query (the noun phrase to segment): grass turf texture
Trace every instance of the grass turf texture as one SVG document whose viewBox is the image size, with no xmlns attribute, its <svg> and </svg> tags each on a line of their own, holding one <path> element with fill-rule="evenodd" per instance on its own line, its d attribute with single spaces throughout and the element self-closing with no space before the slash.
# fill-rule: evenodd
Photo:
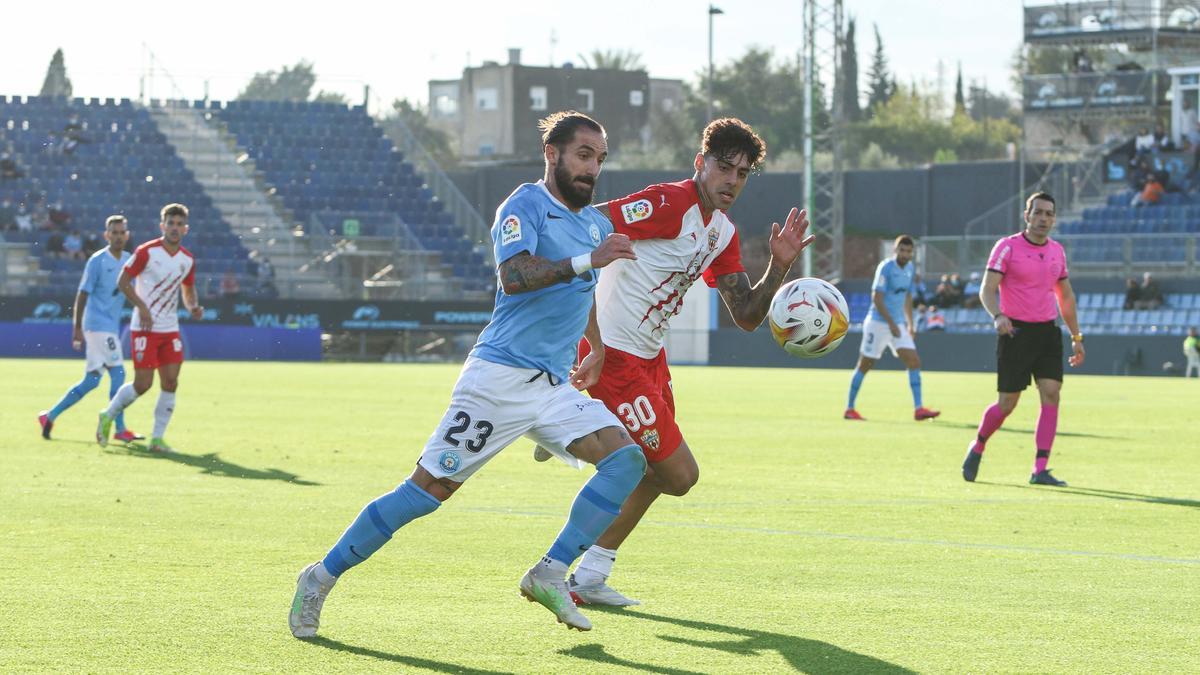
<svg viewBox="0 0 1200 675">
<path fill-rule="evenodd" d="M 218 671 L 655 672 L 1184 672 L 1200 661 L 1200 501 L 1195 404 L 1200 381 L 1068 376 L 1052 466 L 1071 488 L 1029 487 L 1036 395 L 1030 393 L 991 442 L 976 485 L 962 482 L 958 468 L 981 411 L 994 397 L 992 375 L 926 372 L 926 401 L 945 412 L 935 422 L 913 423 L 904 373 L 877 371 L 868 376 L 858 403 L 867 423 L 841 420 L 848 372 L 820 370 L 676 368 L 674 378 L 682 428 L 702 467 L 700 484 L 685 498 L 662 497 L 622 550 L 613 585 L 646 604 L 626 611 L 587 610 L 597 629 L 571 633 L 516 593 L 519 577 L 549 546 L 587 473 L 532 462 L 528 440 L 511 446 L 436 513 L 405 528 L 371 560 L 348 573 L 329 597 L 317 641 L 293 640 L 285 622 L 298 570 L 324 553 L 365 503 L 404 479 L 447 402 L 456 365 L 303 365 L 191 362 L 183 368 L 177 411 L 166 438 L 181 454 L 164 458 L 118 444 L 101 449 L 91 439 L 107 382 L 59 419 L 51 442 L 42 441 L 35 421 L 81 374 L 79 361 L 0 360 L 0 663 L 5 671 Z M 157 388 L 126 412 L 131 428 L 149 435 Z"/>
</svg>

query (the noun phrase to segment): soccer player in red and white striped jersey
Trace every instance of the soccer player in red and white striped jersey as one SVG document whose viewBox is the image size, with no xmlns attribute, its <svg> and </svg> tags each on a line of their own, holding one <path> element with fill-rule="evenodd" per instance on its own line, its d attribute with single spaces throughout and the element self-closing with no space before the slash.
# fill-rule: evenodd
<svg viewBox="0 0 1200 675">
<path fill-rule="evenodd" d="M 188 208 L 182 204 L 173 203 L 162 207 L 160 227 L 163 236 L 139 246 L 120 274 L 117 285 L 135 307 L 130 327 L 135 374 L 134 381 L 121 386 L 99 418 L 96 441 L 106 446 L 114 417 L 152 387 L 155 369 L 159 374 L 161 392 L 155 410 L 155 420 L 150 449 L 161 452 L 171 451 L 162 438 L 174 410 L 178 377 L 184 357 L 178 321 L 178 304 L 181 294 L 185 306 L 195 320 L 203 316 L 195 285 L 195 259 L 181 244 L 188 230 Z"/>
</svg>

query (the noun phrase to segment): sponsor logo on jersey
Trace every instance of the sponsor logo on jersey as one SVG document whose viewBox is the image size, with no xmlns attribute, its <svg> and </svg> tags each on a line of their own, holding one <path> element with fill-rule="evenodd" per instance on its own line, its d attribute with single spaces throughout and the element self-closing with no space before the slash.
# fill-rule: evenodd
<svg viewBox="0 0 1200 675">
<path fill-rule="evenodd" d="M 461 459 L 458 454 L 452 451 L 445 451 L 439 456 L 438 463 L 445 472 L 450 473 L 454 473 L 461 467 Z"/>
<path fill-rule="evenodd" d="M 599 245 L 601 238 L 600 232 L 598 226 L 594 224 L 592 224 L 589 229 L 589 233 L 592 241 L 594 244 Z"/>
<path fill-rule="evenodd" d="M 510 215 L 502 222 L 501 229 L 501 245 L 506 245 L 521 240 L 522 236 L 521 231 L 521 224 L 519 218 L 514 215 Z"/>
<path fill-rule="evenodd" d="M 640 439 L 643 445 L 653 451 L 658 451 L 660 444 L 660 436 L 657 430 L 652 428 L 646 430 L 641 434 Z"/>
<path fill-rule="evenodd" d="M 626 224 L 630 224 L 647 219 L 653 214 L 653 207 L 650 201 L 646 199 L 642 199 L 622 205 L 622 214 Z"/>
</svg>

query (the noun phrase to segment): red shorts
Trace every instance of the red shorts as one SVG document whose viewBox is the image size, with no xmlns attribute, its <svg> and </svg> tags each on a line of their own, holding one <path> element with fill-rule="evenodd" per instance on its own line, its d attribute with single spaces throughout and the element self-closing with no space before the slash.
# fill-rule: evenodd
<svg viewBox="0 0 1200 675">
<path fill-rule="evenodd" d="M 179 331 L 167 333 L 136 331 L 131 333 L 132 352 L 135 369 L 155 369 L 163 365 L 178 364 L 182 363 L 184 359 L 182 342 Z"/>
<path fill-rule="evenodd" d="M 675 406 L 665 351 L 661 351 L 655 358 L 646 359 L 609 347 L 605 350 L 605 362 L 599 382 L 587 391 L 591 396 L 602 401 L 624 424 L 651 463 L 661 462 L 669 457 L 681 446 L 683 439 L 675 420 Z M 580 341 L 580 359 L 589 351 L 588 342 Z"/>
</svg>

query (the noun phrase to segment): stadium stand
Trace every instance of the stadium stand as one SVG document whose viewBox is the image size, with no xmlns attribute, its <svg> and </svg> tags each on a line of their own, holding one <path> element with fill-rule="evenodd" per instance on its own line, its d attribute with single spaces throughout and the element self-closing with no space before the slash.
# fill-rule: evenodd
<svg viewBox="0 0 1200 675">
<path fill-rule="evenodd" d="M 351 107 L 328 103 L 265 101 L 210 102 L 209 108 L 232 133 L 301 224 L 341 236 L 350 222 L 357 230 L 352 236 L 415 238 L 424 249 L 438 255 L 469 291 L 494 289 L 494 274 L 478 244 L 467 239 L 463 230 L 423 184 L 423 180 L 361 106 Z"/>
<path fill-rule="evenodd" d="M 1168 294 L 1164 306 L 1155 310 L 1122 310 L 1124 295 L 1120 293 L 1079 293 L 1078 298 L 1078 309 L 1081 328 L 1085 334 L 1116 335 L 1186 335 L 1188 327 L 1200 326 L 1200 293 Z M 990 318 L 982 308 L 970 309 L 952 307 L 941 310 L 946 320 L 946 333 L 991 333 L 994 329 Z M 853 292 L 846 295 L 851 314 L 853 330 L 860 331 L 870 305 L 870 294 L 863 292 Z"/>
<path fill-rule="evenodd" d="M 158 236 L 159 209 L 166 203 L 181 202 L 189 206 L 191 230 L 184 244 L 202 261 L 197 286 L 206 297 L 217 293 L 221 277 L 230 272 L 239 278 L 244 294 L 253 296 L 257 288 L 248 274 L 248 253 L 150 117 L 149 112 L 126 99 L 60 99 L 0 96 L 0 147 L 16 166 L 0 180 L 0 202 L 9 201 L 15 210 L 31 215 L 31 229 L 13 228 L 0 234 L 8 242 L 28 242 L 41 270 L 30 294 L 73 295 L 79 282 L 84 260 L 60 257 L 49 244 L 77 229 L 84 235 L 99 233 L 107 216 L 120 212 L 129 219 L 131 247 Z"/>
</svg>

